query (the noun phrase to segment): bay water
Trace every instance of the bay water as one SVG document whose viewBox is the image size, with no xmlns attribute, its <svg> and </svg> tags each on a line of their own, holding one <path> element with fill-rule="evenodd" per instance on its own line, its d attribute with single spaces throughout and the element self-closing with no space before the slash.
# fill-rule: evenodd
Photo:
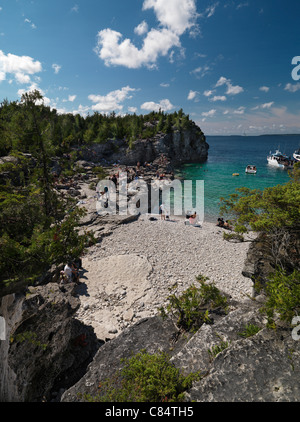
<svg viewBox="0 0 300 422">
<path fill-rule="evenodd" d="M 277 148 L 283 153 L 292 157 L 294 151 L 300 147 L 300 135 L 265 135 L 261 136 L 207 136 L 207 143 L 210 145 L 207 162 L 203 163 L 199 163 L 187 164 L 177 169 L 176 175 L 183 180 L 190 180 L 195 181 L 200 180 L 204 180 L 204 211 L 205 221 L 215 222 L 220 214 L 220 197 L 227 197 L 240 187 L 246 187 L 252 189 L 263 189 L 288 182 L 290 178 L 287 170 L 271 167 L 267 162 L 267 157 L 271 151 L 274 152 Z M 255 165 L 257 168 L 257 174 L 245 174 L 246 165 Z M 237 172 L 240 176 L 232 176 Z"/>
</svg>

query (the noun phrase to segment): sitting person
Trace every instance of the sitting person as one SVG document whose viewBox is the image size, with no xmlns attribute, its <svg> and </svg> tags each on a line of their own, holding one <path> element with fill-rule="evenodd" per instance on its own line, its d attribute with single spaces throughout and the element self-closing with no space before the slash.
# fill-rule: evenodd
<svg viewBox="0 0 300 422">
<path fill-rule="evenodd" d="M 223 227 L 228 229 L 231 230 L 232 230 L 232 227 L 230 225 L 228 220 L 225 221 L 227 222 L 225 222 Z"/>
<path fill-rule="evenodd" d="M 197 216 L 196 211 L 194 214 L 190 215 L 189 220 L 189 221 L 191 225 L 195 224 L 197 220 Z"/>
<path fill-rule="evenodd" d="M 222 227 L 224 227 L 224 222 L 223 218 L 218 218 L 218 221 L 217 226 Z"/>
<path fill-rule="evenodd" d="M 70 261 L 65 265 L 64 269 L 64 273 L 66 277 L 68 282 L 77 282 L 78 280 L 78 274 L 77 270 L 71 261 Z"/>
</svg>

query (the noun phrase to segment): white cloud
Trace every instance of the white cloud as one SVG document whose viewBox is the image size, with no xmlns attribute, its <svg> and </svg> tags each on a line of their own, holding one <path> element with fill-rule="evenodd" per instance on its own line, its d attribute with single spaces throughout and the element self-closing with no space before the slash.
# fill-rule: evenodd
<svg viewBox="0 0 300 422">
<path fill-rule="evenodd" d="M 211 90 L 208 90 L 204 91 L 203 95 L 207 97 L 211 96 L 211 95 L 215 92 Z"/>
<path fill-rule="evenodd" d="M 240 115 L 244 114 L 245 110 L 245 107 L 242 106 L 232 112 L 235 114 Z"/>
<path fill-rule="evenodd" d="M 26 18 L 24 20 L 25 23 L 31 24 L 30 25 L 32 29 L 36 29 L 36 25 L 35 24 L 31 22 L 32 21 Z"/>
<path fill-rule="evenodd" d="M 209 66 L 206 65 L 202 67 L 201 66 L 191 71 L 190 74 L 192 74 L 198 78 L 202 78 L 203 77 L 211 70 Z"/>
<path fill-rule="evenodd" d="M 231 83 L 228 83 L 227 85 L 227 89 L 226 94 L 231 95 L 236 95 L 244 91 L 245 90 L 241 87 L 237 85 L 235 86 L 231 85 Z"/>
<path fill-rule="evenodd" d="M 209 18 L 214 15 L 216 8 L 219 4 L 219 2 L 215 3 L 215 4 L 210 6 L 207 8 L 205 13 L 207 18 Z"/>
<path fill-rule="evenodd" d="M 196 91 L 194 91 L 190 90 L 187 98 L 189 100 L 194 100 L 197 96 L 198 92 Z"/>
<path fill-rule="evenodd" d="M 141 105 L 141 109 L 147 110 L 150 111 L 159 111 L 160 109 L 163 111 L 169 111 L 174 108 L 174 107 L 168 99 L 164 99 L 159 102 L 160 103 L 150 102 L 146 102 Z"/>
<path fill-rule="evenodd" d="M 220 78 L 216 84 L 215 87 L 219 87 L 225 85 L 225 84 L 227 85 L 227 89 L 226 94 L 231 95 L 236 95 L 244 91 L 245 90 L 241 87 L 237 85 L 236 86 L 232 85 L 231 80 L 224 77 L 220 77 Z"/>
<path fill-rule="evenodd" d="M 30 82 L 30 75 L 33 75 L 42 71 L 42 67 L 41 63 L 28 56 L 18 56 L 8 53 L 10 54 L 5 55 L 1 49 L 0 51 L 0 80 L 5 80 L 7 74 L 12 74 L 15 78 L 18 83 L 26 84 Z"/>
<path fill-rule="evenodd" d="M 272 107 L 274 103 L 275 102 L 271 102 L 263 104 L 261 106 L 262 109 L 268 109 Z"/>
<path fill-rule="evenodd" d="M 71 8 L 71 12 L 79 13 L 77 12 L 79 12 L 79 8 L 78 4 L 76 4 Z"/>
<path fill-rule="evenodd" d="M 148 24 L 144 21 L 140 23 L 134 30 L 134 32 L 138 35 L 142 35 L 148 32 Z"/>
<path fill-rule="evenodd" d="M 150 68 L 154 68 L 159 57 L 167 55 L 173 47 L 181 48 L 180 37 L 184 32 L 195 29 L 197 16 L 195 0 L 145 0 L 143 4 L 143 10 L 153 9 L 159 22 L 159 28 L 152 28 L 148 32 L 148 25 L 144 21 L 134 29 L 138 35 L 145 35 L 142 46 L 140 49 L 135 46 L 130 39 L 124 38 L 121 33 L 109 28 L 104 29 L 98 32 L 95 51 L 99 58 L 103 60 L 106 66 L 116 65 L 123 66 L 130 68 L 139 68 L 143 66 Z M 174 50 L 171 53 L 171 60 L 174 56 Z"/>
<path fill-rule="evenodd" d="M 140 50 L 133 45 L 129 39 L 121 41 L 122 35 L 121 33 L 108 29 L 98 32 L 98 43 L 95 50 L 99 57 L 105 62 L 106 66 L 115 65 L 121 65 L 130 68 L 139 68 L 145 65 L 152 68 L 160 55 L 165 56 L 171 48 L 175 46 L 180 47 L 180 42 L 178 36 L 172 32 L 166 29 L 157 30 L 153 29 L 149 32 L 144 40 L 143 46 Z"/>
<path fill-rule="evenodd" d="M 202 115 L 204 117 L 213 117 L 216 113 L 217 110 L 215 109 L 213 109 L 207 112 L 202 112 L 201 116 Z"/>
<path fill-rule="evenodd" d="M 211 98 L 210 101 L 214 102 L 219 101 L 225 101 L 227 100 L 226 96 L 215 96 Z"/>
<path fill-rule="evenodd" d="M 178 35 L 182 35 L 185 31 L 190 29 L 195 26 L 198 15 L 196 9 L 196 0 L 145 0 L 143 4 L 143 10 L 147 10 L 153 8 L 160 25 L 167 28 Z"/>
<path fill-rule="evenodd" d="M 259 88 L 261 92 L 262 91 L 265 92 L 269 92 L 270 88 L 266 86 L 263 86 Z"/>
<path fill-rule="evenodd" d="M 70 95 L 69 94 L 68 99 L 63 100 L 63 102 L 74 102 L 77 97 L 77 95 Z"/>
<path fill-rule="evenodd" d="M 61 68 L 61 66 L 57 64 L 52 64 L 52 69 L 53 69 L 55 74 L 58 74 Z"/>
<path fill-rule="evenodd" d="M 293 93 L 298 91 L 299 89 L 300 91 L 300 83 L 294 84 L 289 83 L 287 84 L 286 85 L 284 89 L 288 91 Z"/>
<path fill-rule="evenodd" d="M 219 87 L 227 83 L 228 82 L 230 81 L 228 79 L 224 77 L 220 77 L 220 78 L 216 84 L 216 85 L 214 86 Z"/>
<path fill-rule="evenodd" d="M 114 111 L 122 111 L 123 107 L 122 103 L 127 99 L 131 99 L 130 92 L 136 91 L 134 88 L 127 86 L 117 90 L 113 91 L 104 96 L 100 95 L 89 95 L 88 97 L 95 105 L 91 106 L 93 111 L 97 111 L 101 113 L 106 113 Z"/>
</svg>

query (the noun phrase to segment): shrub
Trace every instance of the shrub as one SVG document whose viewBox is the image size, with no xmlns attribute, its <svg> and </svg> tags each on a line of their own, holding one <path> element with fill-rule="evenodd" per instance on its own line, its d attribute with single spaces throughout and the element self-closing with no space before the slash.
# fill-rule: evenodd
<svg viewBox="0 0 300 422">
<path fill-rule="evenodd" d="M 249 324 L 245 326 L 244 331 L 243 331 L 239 333 L 238 332 L 239 336 L 246 338 L 250 337 L 258 333 L 261 329 L 259 326 L 253 324 Z"/>
<path fill-rule="evenodd" d="M 211 349 L 208 349 L 208 353 L 211 361 L 220 353 L 224 350 L 229 347 L 229 343 L 226 341 L 222 340 L 220 343 L 220 344 L 214 346 L 213 345 Z"/>
<path fill-rule="evenodd" d="M 187 376 L 182 375 L 179 370 L 170 362 L 170 358 L 166 353 L 162 352 L 151 355 L 144 350 L 131 358 L 122 360 L 125 364 L 121 370 L 116 372 L 112 377 L 99 384 L 99 392 L 94 398 L 88 395 L 84 395 L 84 400 L 91 402 L 179 402 L 184 400 L 184 392 L 192 386 L 192 382 L 200 378 L 199 373 L 190 374 Z"/>
<path fill-rule="evenodd" d="M 221 308 L 225 311 L 227 311 L 228 306 L 226 297 L 222 295 L 213 283 L 209 284 L 206 284 L 207 278 L 201 275 L 195 278 L 200 284 L 200 288 L 198 288 L 194 285 L 192 285 L 178 297 L 174 294 L 169 296 L 169 303 L 166 308 L 160 308 L 161 317 L 167 317 L 168 313 L 175 317 L 177 325 L 182 329 L 187 331 L 196 332 L 203 323 L 210 323 L 211 321 L 209 315 L 212 309 Z"/>
<path fill-rule="evenodd" d="M 280 320 L 290 323 L 295 315 L 298 315 L 300 311 L 300 272 L 295 270 L 292 274 L 286 274 L 284 270 L 279 270 L 269 276 L 269 280 L 266 285 L 265 290 L 267 297 L 265 304 L 261 310 L 267 314 L 269 327 L 275 327 L 275 314 L 277 313 Z"/>
</svg>

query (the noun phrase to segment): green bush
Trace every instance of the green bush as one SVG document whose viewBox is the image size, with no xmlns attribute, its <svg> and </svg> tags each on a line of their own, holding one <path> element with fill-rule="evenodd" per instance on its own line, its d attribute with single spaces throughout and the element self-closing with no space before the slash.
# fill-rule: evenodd
<svg viewBox="0 0 300 422">
<path fill-rule="evenodd" d="M 182 329 L 187 331 L 196 332 L 203 323 L 210 323 L 210 311 L 217 308 L 221 308 L 226 312 L 228 308 L 227 300 L 225 296 L 223 296 L 213 283 L 208 284 L 205 282 L 209 279 L 201 275 L 195 278 L 200 284 L 199 288 L 194 285 L 192 285 L 178 297 L 174 294 L 169 295 L 169 303 L 165 310 L 162 306 L 160 309 L 161 316 L 164 318 L 171 314 L 176 320 L 177 325 Z"/>
<path fill-rule="evenodd" d="M 99 392 L 96 396 L 84 395 L 83 400 L 91 402 L 180 402 L 184 400 L 184 392 L 192 386 L 192 382 L 200 378 L 199 372 L 186 376 L 182 375 L 179 370 L 170 362 L 170 358 L 166 353 L 162 352 L 151 355 L 144 350 L 131 358 L 122 360 L 125 364 L 121 370 L 116 372 L 112 377 L 99 384 Z"/>
<path fill-rule="evenodd" d="M 239 335 L 240 336 L 246 338 L 250 337 L 258 333 L 261 329 L 262 328 L 258 326 L 253 324 L 247 324 L 242 332 L 238 333 Z"/>
<path fill-rule="evenodd" d="M 295 315 L 299 315 L 300 309 L 300 272 L 295 270 L 292 274 L 286 274 L 284 270 L 279 270 L 269 276 L 269 280 L 266 285 L 265 290 L 267 298 L 265 304 L 261 310 L 267 314 L 269 327 L 275 327 L 275 317 L 277 313 L 280 320 L 290 323 Z"/>
<path fill-rule="evenodd" d="M 222 340 L 219 344 L 212 346 L 212 348 L 207 350 L 210 357 L 210 361 L 214 361 L 212 360 L 220 353 L 224 350 L 229 347 L 229 343 L 226 341 Z"/>
</svg>

